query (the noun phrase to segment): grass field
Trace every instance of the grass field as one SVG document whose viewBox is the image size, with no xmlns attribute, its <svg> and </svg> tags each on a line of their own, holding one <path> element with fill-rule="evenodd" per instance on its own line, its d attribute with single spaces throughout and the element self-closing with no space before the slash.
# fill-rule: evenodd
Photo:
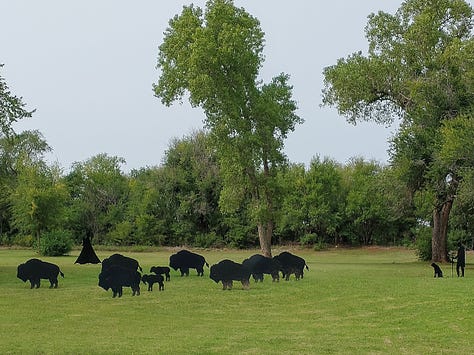
<svg viewBox="0 0 474 355">
<path fill-rule="evenodd" d="M 466 278 L 451 277 L 451 265 L 441 265 L 446 277 L 435 280 L 429 263 L 419 262 L 412 251 L 403 249 L 368 248 L 364 249 L 335 249 L 328 251 L 290 250 L 306 259 L 309 268 L 303 280 L 273 283 L 268 275 L 263 283 L 256 284 L 252 281 L 250 290 L 244 290 L 235 282 L 233 291 L 222 291 L 221 286 L 209 279 L 209 269 L 205 268 L 205 276 L 201 278 L 192 269 L 188 278 L 181 278 L 174 270 L 164 292 L 148 292 L 143 284 L 141 296 L 132 297 L 130 288 L 125 288 L 123 298 L 112 299 L 111 291 L 107 292 L 96 286 L 100 265 L 73 265 L 80 251 L 74 251 L 70 256 L 40 259 L 58 264 L 66 276 L 59 279 L 59 289 L 48 289 L 49 282 L 43 279 L 41 289 L 30 290 L 29 285 L 16 278 L 17 265 L 37 255 L 31 250 L 0 249 L 0 352 L 10 354 L 113 354 L 323 354 L 428 354 L 450 354 L 471 353 L 474 348 L 474 322 L 472 314 L 474 303 L 474 254 L 467 254 Z M 151 265 L 167 265 L 169 256 L 177 250 L 164 250 L 155 252 L 121 252 L 137 259 L 147 274 Z M 257 250 L 196 250 L 212 264 L 226 258 L 240 262 Z M 110 251 L 97 251 L 101 259 L 114 253 Z"/>
</svg>

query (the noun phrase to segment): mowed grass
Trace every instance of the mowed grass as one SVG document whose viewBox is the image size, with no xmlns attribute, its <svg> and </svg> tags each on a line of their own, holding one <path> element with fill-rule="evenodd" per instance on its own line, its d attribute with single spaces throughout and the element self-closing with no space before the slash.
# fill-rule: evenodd
<svg viewBox="0 0 474 355">
<path fill-rule="evenodd" d="M 194 269 L 188 277 L 182 278 L 172 270 L 171 281 L 165 283 L 165 291 L 148 292 L 143 284 L 141 296 L 132 297 L 130 288 L 125 288 L 123 298 L 117 299 L 96 285 L 100 265 L 73 265 L 79 251 L 74 251 L 70 256 L 41 259 L 58 264 L 66 276 L 59 279 L 59 289 L 48 289 L 49 282 L 43 279 L 41 289 L 30 290 L 29 285 L 16 278 L 17 265 L 37 255 L 31 250 L 0 249 L 0 348 L 2 353 L 109 354 L 115 353 L 154 354 L 384 354 L 390 353 L 413 354 L 441 353 L 446 354 L 471 353 L 474 345 L 474 320 L 472 314 L 474 302 L 474 269 L 470 261 L 474 256 L 468 253 L 465 279 L 451 277 L 451 265 L 441 265 L 446 277 L 435 280 L 429 263 L 418 261 L 412 250 L 392 248 L 365 248 L 361 249 L 336 249 L 320 252 L 305 249 L 289 250 L 306 259 L 310 269 L 302 280 L 273 283 L 268 275 L 264 282 L 256 284 L 252 281 L 250 290 L 242 290 L 240 283 L 234 283 L 233 291 L 222 291 L 222 286 L 209 279 L 209 269 L 205 267 L 205 277 L 197 277 Z M 156 252 L 120 252 L 138 260 L 147 274 L 152 265 L 167 265 L 170 255 L 176 251 L 169 249 Z M 257 250 L 195 250 L 206 258 L 211 265 L 225 258 L 240 262 Z M 98 254 L 101 259 L 114 253 L 101 250 Z M 276 248 L 274 255 L 284 250 Z"/>
</svg>

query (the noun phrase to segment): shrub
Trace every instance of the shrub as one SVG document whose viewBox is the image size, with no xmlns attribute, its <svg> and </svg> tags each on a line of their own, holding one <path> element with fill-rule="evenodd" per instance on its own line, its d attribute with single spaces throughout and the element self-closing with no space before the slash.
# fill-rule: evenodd
<svg viewBox="0 0 474 355">
<path fill-rule="evenodd" d="M 315 251 L 321 251 L 327 249 L 327 245 L 324 241 L 322 237 L 319 236 L 315 233 L 309 233 L 307 234 L 306 234 L 300 238 L 300 244 L 303 246 L 311 246 L 313 247 Z"/>
<path fill-rule="evenodd" d="M 421 227 L 415 233 L 416 237 L 415 246 L 417 256 L 418 255 L 419 259 L 423 261 L 427 261 L 431 260 L 432 256 L 432 235 L 431 228 L 427 227 Z"/>
<path fill-rule="evenodd" d="M 22 235 L 16 235 L 16 236 L 12 238 L 12 245 L 15 245 L 23 247 L 27 247 L 29 248 L 34 246 L 35 242 L 35 240 L 32 235 L 24 235 L 20 234 Z"/>
<path fill-rule="evenodd" d="M 135 240 L 134 240 L 132 235 L 133 229 L 132 223 L 128 221 L 123 221 L 115 225 L 117 226 L 108 232 L 106 236 L 104 241 L 106 245 L 131 245 L 135 244 Z"/>
<path fill-rule="evenodd" d="M 203 248 L 218 247 L 222 247 L 223 245 L 222 237 L 221 239 L 215 232 L 209 232 L 211 233 L 203 234 L 197 234 L 194 240 L 194 246 Z"/>
<path fill-rule="evenodd" d="M 300 238 L 300 244 L 304 246 L 312 245 L 318 242 L 320 238 L 318 236 L 316 233 L 307 233 Z"/>
<path fill-rule="evenodd" d="M 41 240 L 39 250 L 41 255 L 46 256 L 58 256 L 66 254 L 70 252 L 73 244 L 72 240 L 72 234 L 70 231 L 62 230 L 53 230 L 55 231 L 46 232 L 41 235 Z"/>
</svg>

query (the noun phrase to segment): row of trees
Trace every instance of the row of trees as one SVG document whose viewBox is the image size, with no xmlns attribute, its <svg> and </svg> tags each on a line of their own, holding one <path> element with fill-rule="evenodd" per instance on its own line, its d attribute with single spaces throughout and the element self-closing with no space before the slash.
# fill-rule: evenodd
<svg viewBox="0 0 474 355">
<path fill-rule="evenodd" d="M 185 138 L 172 140 L 161 166 L 145 168 L 125 174 L 120 170 L 124 159 L 103 154 L 97 155 L 83 162 L 75 163 L 66 175 L 56 165 L 48 166 L 41 158 L 48 147 L 38 132 L 24 132 L 15 136 L 18 144 L 29 149 L 29 156 L 8 149 L 11 139 L 0 139 L 1 161 L 2 203 L 0 207 L 2 243 L 31 245 L 50 233 L 60 230 L 72 235 L 78 244 L 85 236 L 91 237 L 95 243 L 114 245 L 177 245 L 249 247 L 259 245 L 258 234 L 250 196 L 232 213 L 223 212 L 219 207 L 223 184 L 221 171 L 209 143 L 209 134 L 196 132 Z M 320 246 L 341 244 L 348 245 L 391 245 L 412 244 L 418 237 L 427 242 L 426 232 L 429 228 L 430 195 L 418 193 L 414 200 L 394 168 L 356 157 L 344 166 L 328 158 L 322 159 L 315 157 L 307 168 L 301 164 L 287 164 L 278 171 L 275 184 L 281 193 L 275 201 L 275 226 L 272 243 L 297 243 Z M 452 229 L 453 240 L 467 238 L 472 220 L 472 210 L 474 203 L 471 186 L 463 182 L 459 198 L 464 202 L 455 208 Z"/>
<path fill-rule="evenodd" d="M 73 165 L 70 173 L 63 175 L 57 166 L 49 167 L 40 158 L 49 148 L 38 131 L 11 135 L 9 125 L 17 119 L 31 116 L 20 100 L 10 95 L 2 79 L 2 87 L 2 175 L 1 226 L 3 235 L 28 235 L 38 241 L 45 230 L 60 227 L 74 232 L 75 237 L 90 236 L 100 242 L 111 243 L 232 245 L 243 246 L 259 243 L 263 254 L 271 256 L 271 243 L 287 241 L 346 243 L 350 244 L 395 243 L 423 235 L 427 227 L 431 231 L 429 256 L 435 261 L 448 261 L 449 233 L 465 241 L 471 232 L 472 192 L 474 169 L 474 63 L 473 10 L 465 0 L 406 0 L 395 14 L 371 14 L 365 31 L 370 45 L 366 54 L 355 53 L 324 69 L 323 105 L 335 106 L 352 124 L 364 119 L 386 124 L 400 118 L 400 128 L 391 142 L 391 165 L 387 167 L 357 159 L 343 166 L 331 160 L 315 158 L 308 167 L 290 164 L 283 153 L 284 139 L 303 120 L 297 116 L 288 75 L 281 73 L 265 85 L 257 78 L 263 62 L 264 35 L 258 20 L 228 0 L 209 0 L 205 9 L 188 5 L 171 20 L 158 54 L 159 79 L 152 90 L 168 106 L 187 97 L 192 105 L 203 108 L 206 131 L 172 142 L 161 167 L 141 169 L 125 176 L 120 169 L 123 159 L 103 154 Z"/>
<path fill-rule="evenodd" d="M 422 193 L 431 195 L 432 255 L 433 261 L 448 261 L 448 236 L 449 220 L 460 185 L 473 168 L 472 147 L 471 127 L 474 97 L 474 64 L 473 9 L 465 0 L 405 0 L 395 14 L 380 12 L 369 16 L 366 33 L 369 44 L 367 54 L 355 53 L 324 69 L 323 104 L 333 106 L 352 123 L 369 120 L 385 124 L 401 119 L 400 129 L 392 141 L 391 159 L 413 200 L 416 194 Z M 155 94 L 167 106 L 189 94 L 190 104 L 203 108 L 222 172 L 223 192 L 220 205 L 235 210 L 236 201 L 242 202 L 246 192 L 250 192 L 253 216 L 256 222 L 263 255 L 271 256 L 271 240 L 277 218 L 276 199 L 279 193 L 275 179 L 284 164 L 283 141 L 301 120 L 295 113 L 296 107 L 286 73 L 275 77 L 270 84 L 264 85 L 256 78 L 263 61 L 263 34 L 258 21 L 242 9 L 236 8 L 231 0 L 209 0 L 205 9 L 189 6 L 171 20 L 159 50 L 158 63 L 161 75 L 154 88 Z"/>
</svg>

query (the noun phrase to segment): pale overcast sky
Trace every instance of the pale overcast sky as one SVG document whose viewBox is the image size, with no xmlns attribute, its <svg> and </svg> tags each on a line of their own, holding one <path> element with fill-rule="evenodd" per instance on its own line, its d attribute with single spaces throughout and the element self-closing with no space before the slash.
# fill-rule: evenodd
<svg viewBox="0 0 474 355">
<path fill-rule="evenodd" d="M 167 108 L 152 93 L 152 83 L 156 82 L 159 74 L 156 67 L 158 49 L 169 20 L 191 2 L 172 0 L 151 1 L 91 0 L 72 1 L 56 0 L 0 0 L 0 63 L 4 64 L 1 73 L 14 94 L 22 97 L 28 108 L 37 110 L 33 117 L 14 126 L 15 130 L 39 129 L 54 151 L 47 158 L 68 170 L 73 162 L 83 161 L 99 153 L 122 157 L 127 161 L 123 171 L 160 164 L 172 138 L 188 135 L 194 130 L 202 128 L 203 115 L 200 109 L 192 109 L 188 103 Z M 336 63 L 337 59 L 367 47 L 364 31 L 368 14 L 381 10 L 392 13 L 398 9 L 402 1 L 390 0 L 334 0 L 328 1 L 242 0 L 234 2 L 259 19 L 266 36 L 265 61 L 261 76 L 265 82 L 282 72 L 289 74 L 299 108 L 298 113 L 305 121 L 290 136 L 286 143 L 285 152 L 292 162 L 308 164 L 315 155 L 331 157 L 344 164 L 352 157 L 360 156 L 386 163 L 388 140 L 397 128 L 366 123 L 355 126 L 349 124 L 332 108 L 320 108 L 323 68 Z M 196 6 L 205 7 L 205 1 L 193 1 Z"/>
</svg>

